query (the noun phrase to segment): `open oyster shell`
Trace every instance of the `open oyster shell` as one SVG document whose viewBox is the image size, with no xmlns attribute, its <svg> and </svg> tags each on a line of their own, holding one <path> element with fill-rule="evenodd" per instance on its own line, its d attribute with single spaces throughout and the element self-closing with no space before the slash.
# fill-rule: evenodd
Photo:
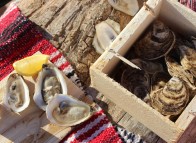
<svg viewBox="0 0 196 143">
<path fill-rule="evenodd" d="M 176 77 L 172 77 L 167 83 L 164 87 L 151 93 L 150 98 L 151 96 L 151 103 L 152 107 L 159 111 L 161 114 L 166 115 L 177 115 L 181 113 L 186 106 L 189 100 L 189 92 L 184 83 L 183 80 L 180 79 Z"/>
<path fill-rule="evenodd" d="M 112 7 L 129 15 L 134 16 L 137 12 L 139 9 L 138 1 L 136 0 L 108 0 L 108 1 L 111 5 Z"/>
<path fill-rule="evenodd" d="M 185 70 L 190 71 L 192 75 L 196 78 L 196 50 L 188 47 L 184 45 L 182 45 L 178 47 L 179 51 L 180 51 L 181 63 L 181 64 Z"/>
<path fill-rule="evenodd" d="M 123 72 L 121 78 L 121 85 L 125 87 L 126 89 L 130 91 L 138 97 L 142 99 L 147 98 L 150 92 L 150 79 L 148 74 L 143 70 L 139 70 L 131 67 L 127 67 Z"/>
<path fill-rule="evenodd" d="M 49 101 L 57 94 L 67 94 L 67 85 L 65 80 L 62 74 L 54 65 L 50 64 L 44 64 L 42 67 L 42 71 L 39 72 L 35 86 L 35 91 L 34 96 L 33 98 L 35 102 L 38 106 L 40 108 L 43 110 L 46 110 L 46 107 Z"/>
<path fill-rule="evenodd" d="M 29 91 L 28 87 L 24 81 L 22 76 L 16 73 L 14 73 L 10 75 L 7 81 L 6 87 L 5 94 L 3 101 L 4 105 L 9 109 L 14 112 L 20 112 L 27 108 L 30 102 Z"/>
<path fill-rule="evenodd" d="M 163 68 L 161 64 L 159 63 L 147 61 L 139 59 L 133 59 L 130 61 L 139 67 L 143 70 L 147 72 L 149 74 L 153 74 L 160 71 L 163 71 Z"/>
<path fill-rule="evenodd" d="M 46 109 L 46 114 L 48 119 L 53 123 L 61 126 L 65 126 L 67 127 L 76 125 L 81 123 L 88 119 L 92 114 L 91 111 L 90 106 L 85 103 L 81 101 L 79 101 L 67 95 L 59 94 L 58 94 L 51 100 L 50 100 L 48 105 Z"/>
<path fill-rule="evenodd" d="M 137 55 L 141 58 L 149 60 L 152 60 L 160 58 L 166 55 L 173 47 L 175 43 L 175 34 L 165 25 L 161 22 L 157 20 L 147 29 L 147 30 L 144 35 L 143 34 L 141 38 L 135 45 L 135 51 Z"/>
</svg>

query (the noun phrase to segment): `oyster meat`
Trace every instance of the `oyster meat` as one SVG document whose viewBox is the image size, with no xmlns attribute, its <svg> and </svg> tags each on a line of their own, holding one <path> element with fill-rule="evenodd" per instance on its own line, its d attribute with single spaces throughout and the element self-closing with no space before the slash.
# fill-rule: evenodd
<svg viewBox="0 0 196 143">
<path fill-rule="evenodd" d="M 142 36 L 140 40 L 136 42 L 135 47 L 135 53 L 141 58 L 149 60 L 152 60 L 160 58 L 164 56 L 173 48 L 175 41 L 175 34 L 165 25 L 160 21 L 156 20 L 147 30 Z"/>
<path fill-rule="evenodd" d="M 181 79 L 176 77 L 172 77 L 166 84 L 164 87 L 155 91 L 150 94 L 151 100 L 151 106 L 160 112 L 161 114 L 166 115 L 177 115 L 181 113 L 186 106 L 189 100 L 189 91 L 184 83 Z"/>
<path fill-rule="evenodd" d="M 136 65 L 149 74 L 153 74 L 160 71 L 163 71 L 163 68 L 161 64 L 159 63 L 147 61 L 139 59 L 131 59 L 133 60 L 129 60 Z"/>
<path fill-rule="evenodd" d="M 36 104 L 43 110 L 45 110 L 48 103 L 56 94 L 67 94 L 67 85 L 65 80 L 62 74 L 54 65 L 50 64 L 44 64 L 42 67 L 42 71 L 39 72 L 39 73 L 35 87 L 35 92 L 34 97 L 33 97 Z"/>
<path fill-rule="evenodd" d="M 196 50 L 188 47 L 184 45 L 182 45 L 178 47 L 180 52 L 181 62 L 181 64 L 185 70 L 190 71 L 192 75 L 196 78 Z"/>
<path fill-rule="evenodd" d="M 131 67 L 127 67 L 123 72 L 121 78 L 121 85 L 123 86 L 134 94 L 141 99 L 143 99 L 147 97 L 148 97 L 150 90 L 150 80 L 149 76 L 145 71 L 136 69 Z"/>
<path fill-rule="evenodd" d="M 5 94 L 4 99 L 4 105 L 9 109 L 14 112 L 20 112 L 27 108 L 30 102 L 29 91 L 28 87 L 24 81 L 23 77 L 20 75 L 16 73 L 14 73 L 10 75 L 7 81 Z"/>
<path fill-rule="evenodd" d="M 116 9 L 129 15 L 134 16 L 137 12 L 139 9 L 138 1 L 136 0 L 108 0 L 108 1 L 112 7 Z"/>
<path fill-rule="evenodd" d="M 65 127 L 72 126 L 73 126 L 81 123 L 88 119 L 92 114 L 91 111 L 90 106 L 83 102 L 75 99 L 70 96 L 62 94 L 58 94 L 51 100 L 50 100 L 48 105 L 46 109 L 46 113 L 47 117 L 52 123 L 62 126 L 67 126 Z"/>
</svg>

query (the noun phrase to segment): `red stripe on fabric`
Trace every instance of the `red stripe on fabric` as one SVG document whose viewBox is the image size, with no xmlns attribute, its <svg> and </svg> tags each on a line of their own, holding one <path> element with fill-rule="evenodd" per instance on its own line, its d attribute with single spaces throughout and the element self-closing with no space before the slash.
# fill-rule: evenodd
<svg viewBox="0 0 196 143">
<path fill-rule="evenodd" d="M 62 57 L 62 54 L 60 52 L 59 54 L 50 60 L 50 61 L 54 63 L 55 62 L 60 58 Z"/>
<path fill-rule="evenodd" d="M 99 111 L 95 113 L 93 113 L 95 114 L 91 116 L 93 117 L 91 117 L 86 121 L 79 125 L 77 125 L 75 129 L 69 134 L 64 137 L 59 143 L 64 143 L 64 141 L 71 137 L 78 132 L 78 131 L 83 129 L 83 127 L 84 129 L 86 125 L 90 124 L 99 117 L 99 116 L 104 115 L 103 110 L 101 110 Z"/>
<path fill-rule="evenodd" d="M 111 127 L 110 127 L 101 132 L 98 136 L 89 142 L 90 143 L 122 143 L 122 140 L 121 140 L 116 132 L 116 131 L 113 126 Z"/>
<path fill-rule="evenodd" d="M 98 123 L 94 126 L 93 127 L 93 128 L 87 131 L 78 137 L 72 142 L 70 143 L 74 143 L 81 142 L 89 137 L 93 136 L 91 135 L 95 133 L 95 131 L 99 130 L 104 124 L 108 124 L 109 122 L 109 121 L 105 115 L 105 118 L 103 119 Z"/>
<path fill-rule="evenodd" d="M 67 61 L 64 63 L 59 67 L 57 67 L 61 70 L 63 70 L 71 64 Z"/>
<path fill-rule="evenodd" d="M 1 19 L 0 24 L 0 33 L 2 33 L 4 29 L 10 25 L 20 14 L 20 10 L 16 7 L 16 8 L 9 12 L 5 17 Z"/>
</svg>

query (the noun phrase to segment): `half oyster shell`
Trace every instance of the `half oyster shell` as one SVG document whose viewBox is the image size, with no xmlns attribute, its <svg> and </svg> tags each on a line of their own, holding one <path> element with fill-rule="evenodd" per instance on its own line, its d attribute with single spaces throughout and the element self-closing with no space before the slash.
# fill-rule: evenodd
<svg viewBox="0 0 196 143">
<path fill-rule="evenodd" d="M 40 108 L 43 110 L 46 110 L 46 107 L 49 101 L 57 94 L 67 94 L 67 85 L 65 80 L 62 74 L 54 65 L 50 64 L 44 64 L 42 67 L 42 71 L 40 71 L 38 77 L 37 76 L 37 81 L 35 85 L 35 93 L 33 98 L 35 102 L 38 106 Z"/>
<path fill-rule="evenodd" d="M 76 125 L 81 123 L 88 119 L 92 114 L 91 111 L 90 106 L 85 103 L 81 101 L 79 101 L 67 95 L 59 94 L 54 97 L 54 98 L 50 100 L 48 105 L 46 109 L 46 115 L 49 120 L 53 123 L 61 126 L 65 126 L 67 127 Z"/>
<path fill-rule="evenodd" d="M 29 91 L 28 87 L 24 81 L 22 76 L 16 73 L 14 73 L 10 75 L 7 81 L 6 87 L 5 94 L 3 101 L 4 105 L 9 109 L 14 112 L 20 112 L 27 108 L 30 102 Z"/>
<path fill-rule="evenodd" d="M 181 113 L 186 106 L 189 100 L 189 92 L 184 83 L 183 80 L 180 79 L 176 77 L 172 77 L 163 88 L 160 89 L 155 91 L 150 95 L 151 99 L 151 103 L 152 107 L 159 111 L 161 114 L 166 115 L 177 115 Z"/>
<path fill-rule="evenodd" d="M 160 58 L 166 55 L 173 47 L 175 43 L 175 34 L 165 25 L 161 22 L 157 20 L 149 27 L 149 28 L 141 38 L 135 45 L 135 51 L 137 55 L 141 58 L 149 60 L 152 60 Z"/>
</svg>

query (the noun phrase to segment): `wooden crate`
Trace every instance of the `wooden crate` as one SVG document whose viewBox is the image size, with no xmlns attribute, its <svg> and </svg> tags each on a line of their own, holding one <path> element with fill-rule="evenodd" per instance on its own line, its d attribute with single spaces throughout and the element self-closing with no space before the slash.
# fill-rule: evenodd
<svg viewBox="0 0 196 143">
<path fill-rule="evenodd" d="M 118 83 L 108 76 L 113 70 L 121 60 L 118 55 L 124 56 L 138 38 L 144 31 L 152 22 L 154 20 L 158 18 L 174 30 L 181 31 L 180 33 L 186 35 L 192 35 L 196 36 L 196 13 L 182 5 L 176 1 L 170 0 L 149 0 L 140 10 L 137 14 L 119 35 L 115 40 L 110 46 L 90 68 L 90 73 L 92 82 L 92 86 L 104 94 L 108 98 L 121 108 L 134 117 L 166 141 L 169 142 L 176 142 L 182 139 L 182 135 L 186 130 L 191 128 L 191 126 L 196 126 L 195 118 L 196 114 L 196 95 L 190 102 L 182 113 L 175 122 L 172 121 L 162 115 L 123 87 Z M 191 138 L 190 134 L 189 134 L 183 138 L 184 141 Z M 112 48 L 114 52 L 110 52 Z"/>
</svg>

